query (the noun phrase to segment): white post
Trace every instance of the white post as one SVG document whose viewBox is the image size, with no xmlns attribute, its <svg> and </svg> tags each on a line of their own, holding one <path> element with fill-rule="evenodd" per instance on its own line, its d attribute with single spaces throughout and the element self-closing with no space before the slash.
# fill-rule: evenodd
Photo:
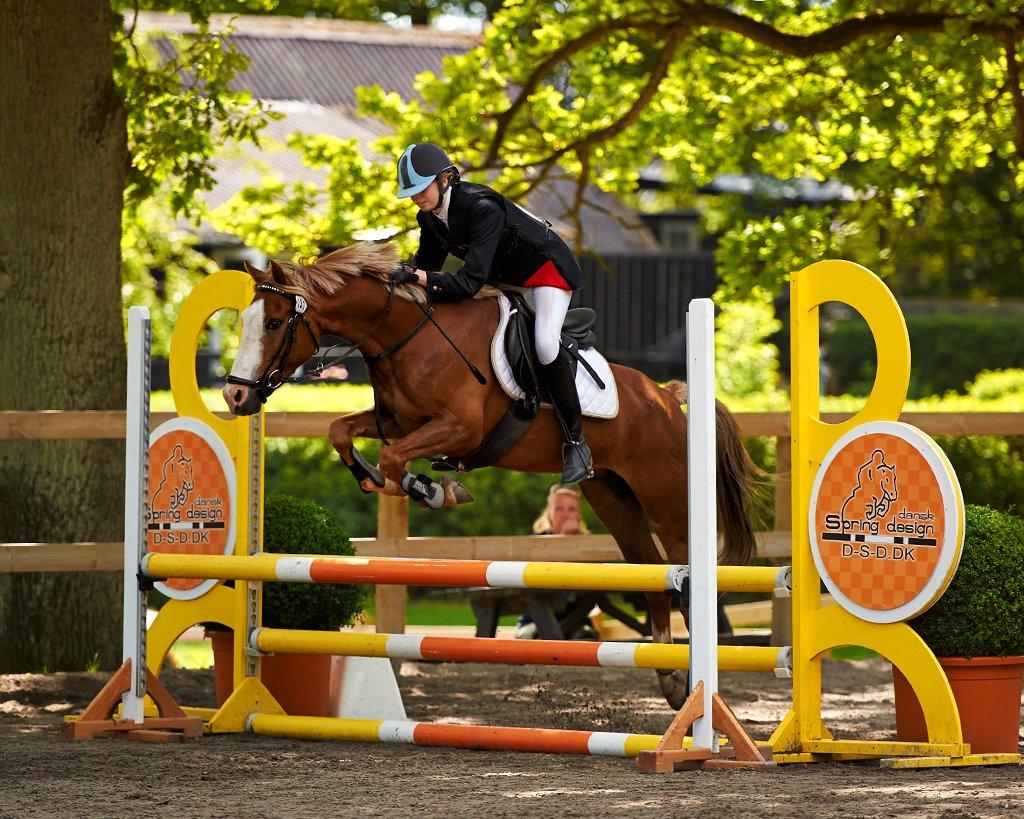
<svg viewBox="0 0 1024 819">
<path fill-rule="evenodd" d="M 146 545 L 147 533 L 149 414 L 150 392 L 150 321 L 148 308 L 131 307 L 128 316 L 126 427 L 123 632 L 123 659 L 132 661 L 132 686 L 122 697 L 122 719 L 137 723 L 143 722 L 146 688 L 146 594 L 140 590 L 137 575 Z"/>
<path fill-rule="evenodd" d="M 712 719 L 712 695 L 718 692 L 717 637 L 717 540 L 714 307 L 710 299 L 698 299 L 690 302 L 687 320 L 688 493 L 689 517 L 690 601 L 690 692 L 703 680 L 704 714 L 693 725 L 693 747 L 718 750 Z"/>
</svg>

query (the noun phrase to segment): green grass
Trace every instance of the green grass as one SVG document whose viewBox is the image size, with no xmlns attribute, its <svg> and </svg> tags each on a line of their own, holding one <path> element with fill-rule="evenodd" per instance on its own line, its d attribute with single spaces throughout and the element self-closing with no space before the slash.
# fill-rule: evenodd
<svg viewBox="0 0 1024 819">
<path fill-rule="evenodd" d="M 406 619 L 407 625 L 422 626 L 430 625 L 449 626 L 476 626 L 476 621 L 469 602 L 460 600 L 437 600 L 412 598 L 407 602 Z M 504 615 L 499 620 L 500 625 L 515 625 L 519 615 Z M 374 613 L 372 604 L 366 608 L 368 614 Z"/>
<path fill-rule="evenodd" d="M 169 652 L 175 667 L 189 669 L 203 669 L 213 667 L 213 649 L 208 639 L 200 641 L 180 641 L 173 644 Z"/>
<path fill-rule="evenodd" d="M 879 654 L 872 650 L 859 646 L 848 645 L 839 647 L 829 652 L 828 656 L 830 660 L 852 661 L 859 660 L 876 659 L 881 658 Z"/>
</svg>

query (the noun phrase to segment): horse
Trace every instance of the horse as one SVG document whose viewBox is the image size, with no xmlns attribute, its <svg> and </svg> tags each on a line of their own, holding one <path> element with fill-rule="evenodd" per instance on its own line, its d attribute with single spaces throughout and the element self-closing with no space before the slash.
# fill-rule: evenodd
<svg viewBox="0 0 1024 819">
<path fill-rule="evenodd" d="M 364 242 L 345 247 L 308 262 L 271 261 L 266 271 L 245 265 L 257 287 L 252 303 L 243 311 L 240 347 L 222 396 L 233 415 L 254 415 L 274 390 L 317 352 L 321 334 L 353 341 L 367 362 L 377 407 L 339 417 L 329 425 L 328 438 L 365 491 L 399 494 L 410 460 L 438 455 L 458 456 L 473 452 L 511 405 L 491 370 L 489 348 L 499 320 L 498 291 L 487 287 L 473 299 L 429 305 L 422 286 L 396 285 L 389 275 L 397 266 L 397 251 L 392 244 Z M 619 395 L 619 414 L 613 419 L 584 418 L 584 431 L 594 459 L 595 476 L 580 483 L 584 496 L 610 531 L 627 563 L 666 563 L 651 532 L 654 528 L 670 564 L 688 563 L 686 415 L 680 409 L 686 386 L 677 380 L 662 387 L 635 369 L 611 364 Z M 756 549 L 750 513 L 758 471 L 746 453 L 735 417 L 717 401 L 717 505 L 725 563 L 749 564 Z M 562 432 L 551 409 L 543 407 L 523 437 L 492 466 L 523 472 L 560 473 Z M 671 644 L 671 596 L 652 592 L 647 597 L 653 641 Z M 685 671 L 657 670 L 659 686 L 669 704 L 678 710 L 688 694 Z M 377 483 L 361 465 L 354 438 L 386 438 L 380 451 Z M 465 498 L 450 481 L 445 490 L 445 506 Z M 468 364 L 476 361 L 489 377 L 475 378 Z M 437 324 L 425 323 L 429 311 Z"/>
</svg>

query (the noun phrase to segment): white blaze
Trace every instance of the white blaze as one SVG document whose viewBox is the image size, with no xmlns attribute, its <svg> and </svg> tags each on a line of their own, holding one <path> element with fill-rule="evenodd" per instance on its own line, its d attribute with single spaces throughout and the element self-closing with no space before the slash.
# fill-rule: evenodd
<svg viewBox="0 0 1024 819">
<path fill-rule="evenodd" d="M 231 376 L 255 381 L 261 361 L 261 345 L 264 328 L 264 303 L 261 299 L 253 302 L 241 315 L 242 323 L 242 335 L 237 355 L 231 370 Z"/>
</svg>

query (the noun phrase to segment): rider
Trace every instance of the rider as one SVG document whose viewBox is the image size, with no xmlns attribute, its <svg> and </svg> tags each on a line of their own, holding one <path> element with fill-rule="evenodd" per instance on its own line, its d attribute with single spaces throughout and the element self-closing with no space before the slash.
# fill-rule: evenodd
<svg viewBox="0 0 1024 819">
<path fill-rule="evenodd" d="M 490 187 L 461 181 L 457 168 L 441 148 L 431 143 L 410 144 L 397 163 L 399 198 L 411 198 L 419 209 L 420 242 L 413 266 L 398 272 L 399 281 L 423 285 L 431 301 L 469 299 L 487 284 L 524 289 L 536 312 L 535 345 L 542 381 L 564 432 L 562 484 L 574 484 L 593 475 L 592 457 L 582 435 L 582 415 L 570 357 L 560 344 L 560 331 L 574 291 L 582 286 L 582 271 L 568 246 L 551 228 L 550 223 L 538 219 Z M 448 254 L 463 260 L 463 266 L 454 274 L 438 273 Z"/>
</svg>

